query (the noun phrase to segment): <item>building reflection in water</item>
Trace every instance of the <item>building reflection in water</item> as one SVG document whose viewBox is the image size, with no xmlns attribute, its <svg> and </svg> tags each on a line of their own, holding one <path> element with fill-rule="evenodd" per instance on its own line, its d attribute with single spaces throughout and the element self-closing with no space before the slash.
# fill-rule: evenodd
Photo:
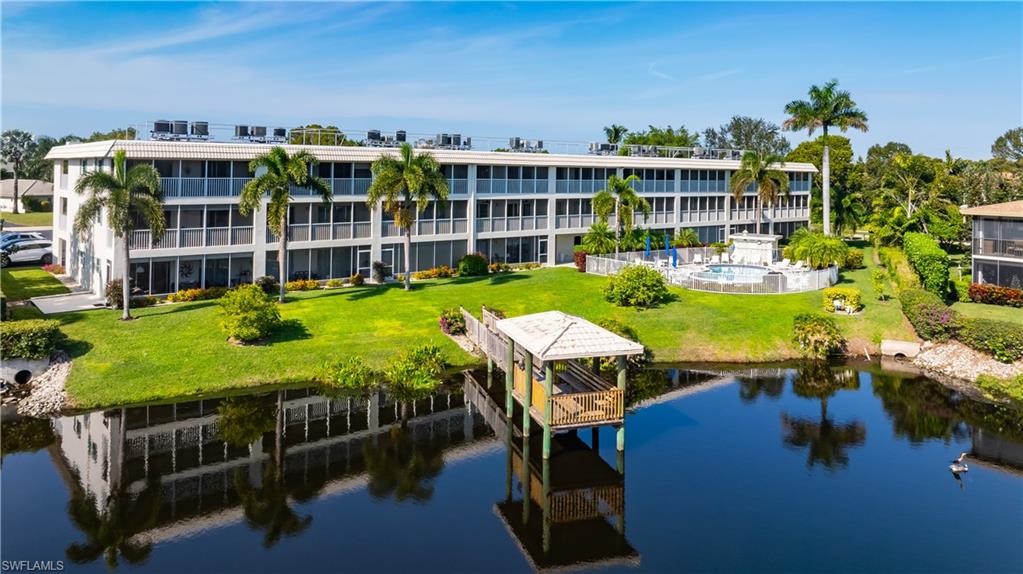
<svg viewBox="0 0 1023 574">
<path fill-rule="evenodd" d="M 130 563 L 144 562 L 154 544 L 244 521 L 264 534 L 263 543 L 269 547 L 284 536 L 300 534 L 315 517 L 293 511 L 293 503 L 368 488 L 376 498 L 427 501 L 432 493 L 432 481 L 446 462 L 502 448 L 483 419 L 466 406 L 460 389 L 448 389 L 408 404 L 406 409 L 382 391 L 365 397 L 325 397 L 313 389 L 293 389 L 238 399 L 207 399 L 174 404 L 126 408 L 67 417 L 53 421 L 60 445 L 54 458 L 71 491 L 70 515 L 86 539 L 68 546 L 68 558 L 88 563 L 102 556 L 114 567 L 118 556 Z M 239 437 L 251 437 L 250 444 L 239 444 Z M 402 411 L 409 419 L 402 425 Z"/>
<path fill-rule="evenodd" d="M 501 406 L 504 402 L 500 385 L 491 385 L 490 390 L 476 382 L 486 376 L 467 373 L 465 396 L 499 437 L 503 436 L 507 451 L 504 499 L 495 505 L 495 512 L 534 569 L 540 571 L 582 564 L 603 565 L 618 563 L 639 564 L 639 554 L 625 536 L 625 454 L 618 451 L 615 469 L 600 456 L 596 428 L 592 432 L 591 446 L 585 443 L 574 430 L 552 436 L 550 459 L 542 458 L 542 436 L 523 440 L 521 429 L 512 424 Z"/>
</svg>

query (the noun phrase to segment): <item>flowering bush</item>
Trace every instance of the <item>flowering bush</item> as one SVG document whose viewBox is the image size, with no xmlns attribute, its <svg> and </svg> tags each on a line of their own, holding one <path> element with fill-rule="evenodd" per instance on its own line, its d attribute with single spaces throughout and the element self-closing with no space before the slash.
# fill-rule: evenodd
<svg viewBox="0 0 1023 574">
<path fill-rule="evenodd" d="M 997 360 L 1009 363 L 1023 358 L 1023 328 L 1012 322 L 978 318 L 963 318 L 960 323 L 957 338 L 964 344 L 976 350 L 990 354 Z"/>
<path fill-rule="evenodd" d="M 489 264 L 488 268 L 491 273 L 507 272 L 512 270 L 509 264 L 502 262 L 493 262 Z"/>
<path fill-rule="evenodd" d="M 576 267 L 578 271 L 584 273 L 586 270 L 586 263 L 587 253 L 584 249 L 576 248 L 574 251 L 574 262 Z"/>
<path fill-rule="evenodd" d="M 850 287 L 829 287 L 822 291 L 824 311 L 833 312 L 837 310 L 834 303 L 836 300 L 840 301 L 843 310 L 850 310 L 854 312 L 860 310 L 862 306 L 861 301 L 861 293 L 859 289 Z"/>
<path fill-rule="evenodd" d="M 286 291 L 300 291 L 315 290 L 321 286 L 317 280 L 309 279 L 302 279 L 298 280 L 288 281 L 285 285 Z"/>
<path fill-rule="evenodd" d="M 850 248 L 846 254 L 845 258 L 841 265 L 842 269 L 860 269 L 864 267 L 863 262 L 864 255 L 862 250 L 854 248 Z"/>
<path fill-rule="evenodd" d="M 452 268 L 446 265 L 442 265 L 440 266 L 411 273 L 414 280 L 419 280 L 441 278 L 446 278 L 454 276 L 455 272 Z"/>
<path fill-rule="evenodd" d="M 445 334 L 452 335 L 456 335 L 465 334 L 466 330 L 466 323 L 460 309 L 454 308 L 450 308 L 442 311 L 439 318 L 439 324 L 441 329 Z"/>
<path fill-rule="evenodd" d="M 902 292 L 899 297 L 903 312 L 914 328 L 918 336 L 925 340 L 944 341 L 954 338 L 959 324 L 959 317 L 958 313 L 946 306 L 940 298 L 932 292 L 917 289 Z"/>
<path fill-rule="evenodd" d="M 327 288 L 336 288 L 344 286 L 344 282 L 342 279 L 335 278 L 329 279 L 326 283 Z"/>
<path fill-rule="evenodd" d="M 56 275 L 60 275 L 65 274 L 66 271 L 64 266 L 58 263 L 50 263 L 42 266 L 42 270 Z"/>
<path fill-rule="evenodd" d="M 1006 305 L 1016 307 L 1023 307 L 1023 290 L 988 284 L 971 284 L 968 289 L 968 293 L 970 300 L 980 303 L 999 305 Z"/>
</svg>

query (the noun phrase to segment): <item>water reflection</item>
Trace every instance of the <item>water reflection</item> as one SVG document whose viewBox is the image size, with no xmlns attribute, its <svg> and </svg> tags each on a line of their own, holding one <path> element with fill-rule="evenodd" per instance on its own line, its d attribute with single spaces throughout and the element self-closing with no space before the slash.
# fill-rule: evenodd
<svg viewBox="0 0 1023 574">
<path fill-rule="evenodd" d="M 796 396 L 820 401 L 819 420 L 793 416 L 783 411 L 781 416 L 785 445 L 795 448 L 808 448 L 807 467 L 820 465 L 831 472 L 845 467 L 849 464 L 848 448 L 864 445 L 867 427 L 860 421 L 836 422 L 828 414 L 828 400 L 841 390 L 858 390 L 859 380 L 856 372 L 849 369 L 833 370 L 828 364 L 821 362 L 808 362 L 798 369 L 793 382 L 793 391 Z"/>
</svg>

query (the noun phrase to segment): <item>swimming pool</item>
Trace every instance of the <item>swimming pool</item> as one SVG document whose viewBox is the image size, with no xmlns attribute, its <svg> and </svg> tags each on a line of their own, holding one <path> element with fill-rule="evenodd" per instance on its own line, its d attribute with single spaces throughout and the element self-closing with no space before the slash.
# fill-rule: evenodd
<svg viewBox="0 0 1023 574">
<path fill-rule="evenodd" d="M 767 267 L 750 265 L 726 264 L 715 264 L 708 266 L 707 270 L 693 273 L 693 277 L 700 279 L 726 283 L 746 284 L 751 283 L 760 283 L 769 270 Z"/>
</svg>

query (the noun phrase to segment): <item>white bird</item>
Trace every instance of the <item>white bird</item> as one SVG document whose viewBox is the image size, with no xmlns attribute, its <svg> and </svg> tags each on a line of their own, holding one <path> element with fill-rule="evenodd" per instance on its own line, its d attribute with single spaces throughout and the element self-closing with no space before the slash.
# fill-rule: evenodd
<svg viewBox="0 0 1023 574">
<path fill-rule="evenodd" d="M 965 462 L 965 457 L 966 459 L 968 453 L 962 452 L 958 458 L 952 461 L 952 463 L 949 467 L 950 471 L 956 474 L 964 472 L 968 472 L 968 466 Z"/>
</svg>

